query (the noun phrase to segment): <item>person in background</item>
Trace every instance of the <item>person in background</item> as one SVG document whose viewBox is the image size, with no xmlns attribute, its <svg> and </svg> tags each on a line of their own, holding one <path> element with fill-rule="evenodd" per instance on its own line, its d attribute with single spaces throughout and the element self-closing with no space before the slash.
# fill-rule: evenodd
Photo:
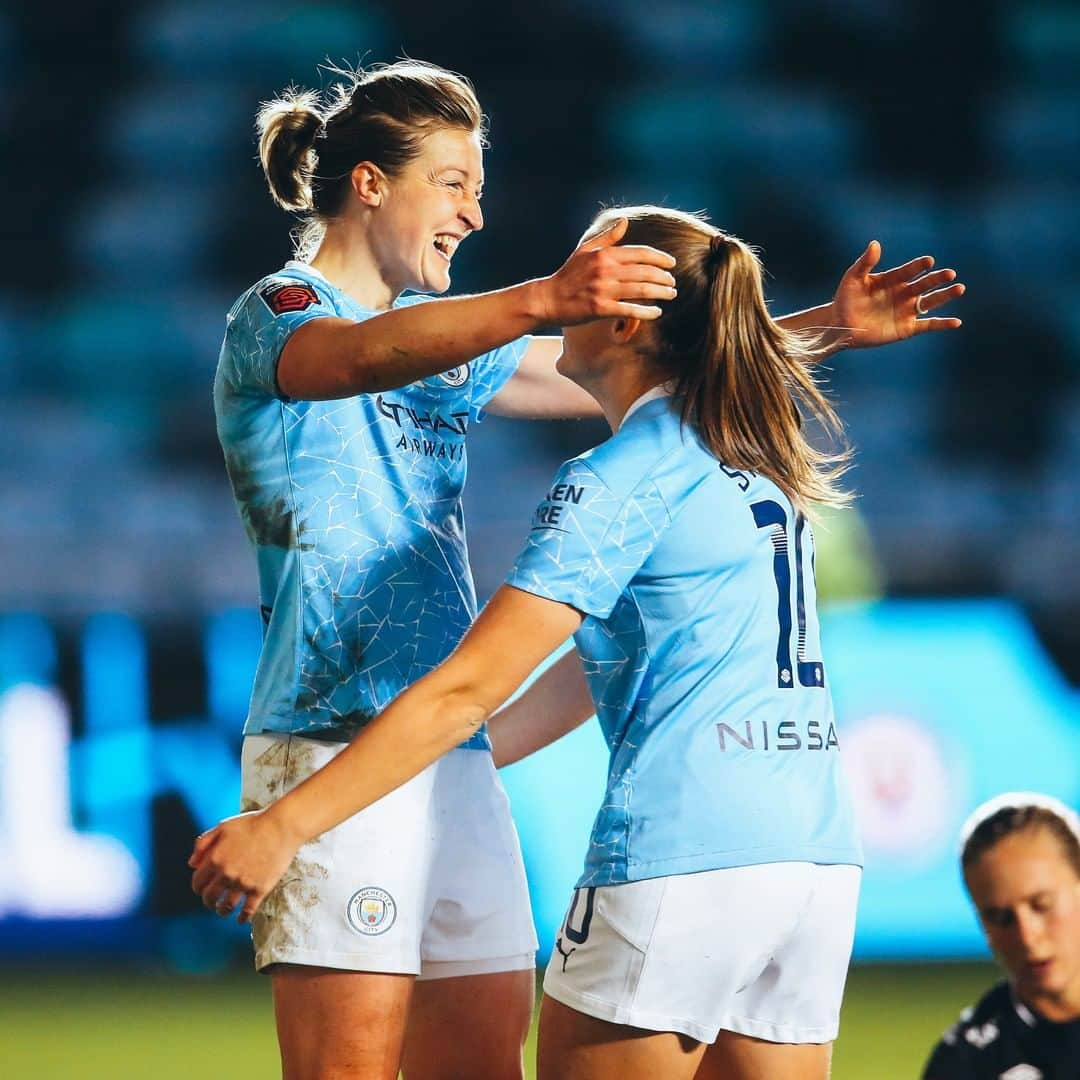
<svg viewBox="0 0 1080 1080">
<path fill-rule="evenodd" d="M 1075 812 L 1055 799 L 1029 792 L 1010 792 L 984 803 L 973 812 L 962 830 L 961 864 L 964 882 L 992 951 L 1007 975 L 972 1007 L 966 1009 L 935 1047 L 923 1072 L 923 1080 L 1074 1080 L 1080 1076 L 1080 823 Z"/>
</svg>

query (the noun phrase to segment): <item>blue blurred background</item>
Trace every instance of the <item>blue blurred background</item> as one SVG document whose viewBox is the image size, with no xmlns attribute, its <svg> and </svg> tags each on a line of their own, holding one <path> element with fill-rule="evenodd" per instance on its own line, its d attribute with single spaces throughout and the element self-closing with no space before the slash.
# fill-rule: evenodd
<svg viewBox="0 0 1080 1080">
<path fill-rule="evenodd" d="M 289 220 L 270 205 L 255 158 L 253 119 L 258 103 L 289 83 L 320 85 L 319 61 L 430 60 L 469 74 L 491 119 L 484 229 L 455 262 L 455 291 L 491 288 L 555 270 L 601 202 L 652 201 L 710 212 L 714 221 L 763 247 L 775 313 L 823 302 L 870 238 L 882 240 L 886 266 L 930 251 L 967 281 L 963 331 L 836 357 L 830 381 L 857 450 L 858 509 L 831 521 L 819 546 L 825 646 L 869 856 L 856 955 L 869 958 L 981 956 L 983 950 L 954 868 L 956 827 L 976 802 L 1004 788 L 1035 787 L 1080 805 L 1080 574 L 1080 305 L 1080 6 L 1015 0 L 955 6 L 921 0 L 621 1 L 527 5 L 211 3 L 89 2 L 0 8 L 0 131 L 8 242 L 0 291 L 0 566 L 0 961 L 130 956 L 187 970 L 211 970 L 245 955 L 244 934 L 201 913 L 189 891 L 184 861 L 193 835 L 236 807 L 238 745 L 259 637 L 254 562 L 234 510 L 213 428 L 210 387 L 226 311 L 240 291 L 290 257 Z M 535 501 L 558 462 L 606 435 L 592 423 L 527 424 L 489 419 L 473 432 L 467 505 L 479 593 L 487 595 L 507 570 Z M 596 730 L 587 729 L 505 775 L 523 836 L 545 952 L 578 866 L 602 781 L 603 753 Z"/>
</svg>

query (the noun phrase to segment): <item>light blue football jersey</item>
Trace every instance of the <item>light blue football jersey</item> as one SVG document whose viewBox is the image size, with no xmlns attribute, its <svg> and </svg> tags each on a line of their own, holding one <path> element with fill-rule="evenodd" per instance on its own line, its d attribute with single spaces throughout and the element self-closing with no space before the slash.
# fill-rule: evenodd
<svg viewBox="0 0 1080 1080">
<path fill-rule="evenodd" d="M 244 293 L 229 313 L 214 386 L 217 428 L 235 498 L 257 558 L 264 636 L 245 733 L 285 732 L 346 741 L 403 689 L 446 659 L 477 614 L 460 498 L 466 475 L 466 436 L 469 425 L 515 370 L 529 339 L 522 339 L 440 375 L 392 390 L 321 402 L 287 400 L 279 391 L 276 376 L 278 358 L 291 333 L 310 319 L 333 315 L 361 321 L 377 313 L 358 305 L 307 264 L 293 262 Z M 486 730 L 470 739 L 469 747 L 489 748 Z M 397 301 L 400 307 L 430 299 L 414 295 Z"/>
<path fill-rule="evenodd" d="M 638 406 L 608 442 L 564 464 L 538 510 L 528 540 L 508 580 L 510 586 L 574 606 L 586 616 L 575 637 L 610 753 L 609 777 L 579 887 L 776 861 L 862 864 L 850 796 L 842 769 L 815 608 L 813 539 L 810 527 L 772 480 L 723 466 L 680 421 L 677 403 L 666 397 Z"/>
</svg>

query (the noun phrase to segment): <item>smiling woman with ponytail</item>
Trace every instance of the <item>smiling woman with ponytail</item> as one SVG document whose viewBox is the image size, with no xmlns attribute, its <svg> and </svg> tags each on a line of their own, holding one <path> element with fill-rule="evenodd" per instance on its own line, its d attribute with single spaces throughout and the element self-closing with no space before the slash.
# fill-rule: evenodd
<svg viewBox="0 0 1080 1080">
<path fill-rule="evenodd" d="M 264 634 L 242 751 L 242 806 L 249 810 L 270 806 L 293 784 L 335 756 L 395 696 L 449 655 L 477 613 L 462 515 L 467 429 L 483 410 L 521 417 L 597 415 L 597 403 L 554 369 L 559 340 L 530 336 L 542 326 L 622 313 L 648 320 L 673 290 L 667 254 L 616 243 L 623 225 L 575 251 L 558 272 L 491 293 L 441 300 L 422 295 L 446 292 L 458 248 L 482 226 L 484 118 L 472 87 L 462 76 L 422 62 L 405 61 L 360 72 L 341 71 L 329 94 L 292 88 L 258 113 L 259 155 L 273 200 L 298 217 L 297 257 L 244 292 L 230 311 L 213 390 L 218 432 L 241 519 L 255 550 Z M 271 976 L 285 1080 L 329 1075 L 395 1079 L 403 1060 L 409 1074 L 520 1080 L 522 1047 L 532 1015 L 536 943 L 520 849 L 485 731 L 478 729 L 402 790 L 305 847 L 289 875 L 252 920 L 256 967 Z M 197 873 L 194 883 L 206 906 L 226 916 L 246 899 L 245 890 L 220 882 L 206 889 Z M 447 1025 L 483 1035 L 450 1053 L 442 1035 Z"/>
</svg>

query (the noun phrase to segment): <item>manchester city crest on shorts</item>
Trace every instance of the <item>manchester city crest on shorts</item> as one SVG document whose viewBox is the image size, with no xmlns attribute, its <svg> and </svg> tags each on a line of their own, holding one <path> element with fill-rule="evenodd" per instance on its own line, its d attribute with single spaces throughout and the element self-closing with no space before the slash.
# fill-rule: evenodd
<svg viewBox="0 0 1080 1080">
<path fill-rule="evenodd" d="M 469 374 L 469 369 L 468 365 L 462 365 L 442 373 L 437 377 L 451 387 L 460 387 L 468 380 Z"/>
<path fill-rule="evenodd" d="M 367 936 L 379 935 L 389 930 L 394 923 L 396 916 L 396 905 L 389 893 L 379 887 L 366 887 L 356 892 L 351 898 L 347 906 L 347 917 L 349 924 L 354 931 Z"/>
</svg>

